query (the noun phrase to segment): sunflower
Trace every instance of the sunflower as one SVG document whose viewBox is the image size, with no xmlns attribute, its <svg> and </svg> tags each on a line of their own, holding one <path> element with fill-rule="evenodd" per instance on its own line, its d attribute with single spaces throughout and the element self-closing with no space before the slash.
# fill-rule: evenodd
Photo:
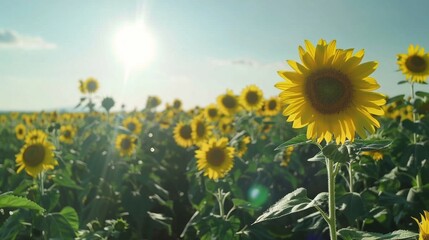
<svg viewBox="0 0 429 240">
<path fill-rule="evenodd" d="M 280 111 L 282 106 L 281 105 L 280 99 L 277 97 L 272 97 L 270 98 L 264 102 L 263 109 L 264 109 L 263 114 L 265 116 L 273 116 L 277 115 Z"/>
<path fill-rule="evenodd" d="M 287 61 L 294 71 L 278 71 L 279 75 L 286 81 L 276 83 L 276 87 L 283 91 L 279 95 L 283 104 L 287 105 L 283 112 L 289 122 L 293 122 L 293 128 L 299 128 L 307 126 L 307 138 L 315 140 L 320 143 L 323 139 L 329 142 L 333 139 L 339 144 L 343 143 L 348 139 L 352 142 L 355 138 L 355 131 L 362 138 L 367 137 L 367 132 L 374 133 L 376 128 L 381 126 L 373 115 L 383 115 L 384 112 L 381 107 L 386 101 L 383 95 L 371 91 L 380 88 L 375 79 L 368 76 L 376 70 L 377 62 L 360 63 L 364 55 L 364 51 L 362 50 L 353 55 L 353 49 L 342 50 L 336 48 L 336 40 L 329 43 L 322 39 L 315 48 L 310 41 L 306 41 L 306 50 L 300 46 L 299 51 L 303 65 L 294 61 Z"/>
<path fill-rule="evenodd" d="M 233 166 L 233 162 L 234 148 L 227 146 L 228 142 L 228 138 L 222 138 L 218 139 L 212 138 L 210 140 L 202 145 L 201 149 L 195 151 L 195 156 L 197 159 L 197 166 L 198 170 L 204 170 L 204 175 L 209 177 L 211 179 L 217 179 L 222 178 L 231 170 Z"/>
<path fill-rule="evenodd" d="M 119 149 L 120 156 L 131 156 L 135 150 L 136 149 L 136 145 L 137 139 L 133 136 L 125 134 L 118 134 L 116 138 L 116 142 L 115 146 L 118 151 Z"/>
<path fill-rule="evenodd" d="M 220 119 L 219 124 L 218 122 L 219 128 L 223 134 L 229 134 L 233 132 L 234 128 L 234 122 L 232 118 L 230 117 L 223 117 Z"/>
<path fill-rule="evenodd" d="M 21 148 L 20 153 L 16 155 L 16 163 L 18 167 L 17 172 L 18 174 L 24 169 L 30 176 L 35 177 L 40 173 L 45 170 L 52 170 L 58 163 L 54 158 L 54 154 L 53 152 L 55 149 L 54 145 L 47 141 L 42 139 L 38 139 L 27 143 Z"/>
<path fill-rule="evenodd" d="M 429 212 L 424 210 L 424 216 L 421 214 L 420 213 L 421 218 L 421 222 L 417 219 L 413 217 L 413 218 L 417 223 L 419 227 L 419 240 L 428 240 L 429 238 Z"/>
<path fill-rule="evenodd" d="M 237 150 L 235 155 L 241 158 L 242 158 L 247 151 L 248 147 L 247 147 L 250 142 L 251 142 L 251 138 L 248 136 L 246 136 L 237 141 L 235 148 Z"/>
<path fill-rule="evenodd" d="M 83 94 L 85 94 L 87 92 L 84 81 L 83 80 L 79 80 L 79 91 Z"/>
<path fill-rule="evenodd" d="M 240 96 L 239 100 L 241 105 L 247 110 L 250 111 L 259 110 L 262 106 L 264 102 L 263 95 L 263 93 L 261 89 L 255 85 L 250 85 L 243 89 Z"/>
<path fill-rule="evenodd" d="M 224 94 L 217 97 L 217 103 L 219 107 L 220 111 L 226 115 L 232 115 L 240 110 L 239 100 L 237 96 L 235 96 L 232 90 L 226 90 L 228 91 Z"/>
<path fill-rule="evenodd" d="M 68 144 L 73 144 L 73 141 L 75 137 L 77 129 L 71 125 L 62 125 L 60 129 L 60 134 L 59 138 L 60 142 L 62 142 Z"/>
<path fill-rule="evenodd" d="M 193 142 L 192 137 L 192 128 L 190 124 L 186 124 L 183 122 L 179 122 L 175 127 L 173 131 L 175 140 L 178 145 L 185 148 L 192 146 Z"/>
<path fill-rule="evenodd" d="M 415 46 L 411 44 L 408 49 L 408 54 L 397 54 L 398 59 L 397 63 L 401 71 L 405 75 L 407 80 L 411 82 L 421 83 L 425 82 L 429 74 L 429 53 L 424 54 L 424 49 L 418 45 Z"/>
<path fill-rule="evenodd" d="M 204 142 L 211 136 L 212 132 L 212 126 L 207 125 L 202 116 L 197 116 L 192 119 L 191 124 L 191 134 L 193 142 L 198 146 L 199 146 Z"/>
<path fill-rule="evenodd" d="M 369 156 L 371 158 L 376 161 L 382 160 L 384 156 L 382 152 L 380 151 L 374 150 L 376 151 L 363 151 L 361 154 L 365 156 Z"/>
<path fill-rule="evenodd" d="M 43 141 L 47 140 L 48 135 L 43 131 L 38 129 L 33 129 L 27 133 L 25 137 L 25 141 L 26 143 L 30 143 L 34 141 Z"/>
<path fill-rule="evenodd" d="M 20 123 L 21 124 L 17 124 L 15 128 L 15 132 L 16 138 L 20 140 L 24 140 L 24 139 L 26 135 L 26 126 L 24 124 Z"/>
<path fill-rule="evenodd" d="M 142 129 L 142 125 L 138 119 L 139 118 L 135 117 L 129 116 L 123 120 L 122 125 L 126 128 L 131 132 L 138 135 L 141 131 Z"/>
<path fill-rule="evenodd" d="M 180 110 L 182 106 L 182 101 L 178 99 L 175 99 L 173 102 L 173 106 L 171 106 L 175 109 Z"/>
<path fill-rule="evenodd" d="M 155 96 L 149 96 L 147 99 L 146 104 L 146 108 L 152 109 L 150 108 L 155 108 L 161 104 L 161 99 L 159 97 Z"/>
<path fill-rule="evenodd" d="M 205 116 L 208 121 L 213 122 L 218 120 L 220 116 L 219 110 L 216 105 L 217 104 L 209 104 L 203 111 Z"/>
<path fill-rule="evenodd" d="M 288 146 L 290 147 L 285 148 L 282 153 L 281 156 L 282 156 L 281 159 L 280 166 L 287 167 L 289 165 L 293 151 L 294 151 L 294 147 L 292 146 Z"/>
<path fill-rule="evenodd" d="M 97 80 L 98 79 L 96 79 L 92 77 L 88 77 L 90 78 L 86 79 L 84 83 L 85 87 L 85 91 L 89 93 L 94 93 L 98 90 L 99 86 L 99 84 Z"/>
</svg>

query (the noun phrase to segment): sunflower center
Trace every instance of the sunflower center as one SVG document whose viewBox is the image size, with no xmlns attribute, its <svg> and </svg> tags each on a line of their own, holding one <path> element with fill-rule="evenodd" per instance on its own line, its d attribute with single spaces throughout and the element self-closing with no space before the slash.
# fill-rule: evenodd
<svg viewBox="0 0 429 240">
<path fill-rule="evenodd" d="M 213 118 L 217 116 L 217 109 L 209 109 L 208 111 L 208 115 Z"/>
<path fill-rule="evenodd" d="M 23 154 L 23 160 L 26 166 L 35 167 L 42 163 L 45 157 L 45 153 L 46 154 L 44 146 L 41 144 L 33 144 L 35 145 L 30 145 L 30 146 L 26 148 Z"/>
<path fill-rule="evenodd" d="M 220 148 L 216 147 L 209 150 L 206 155 L 207 161 L 210 165 L 215 166 L 219 166 L 224 162 L 226 157 L 225 152 Z"/>
<path fill-rule="evenodd" d="M 69 138 L 71 138 L 71 131 L 70 130 L 66 130 L 64 133 L 64 137 L 68 139 Z"/>
<path fill-rule="evenodd" d="M 179 109 L 181 107 L 182 103 L 180 101 L 176 100 L 175 100 L 173 104 L 173 106 L 175 109 Z"/>
<path fill-rule="evenodd" d="M 188 125 L 183 126 L 180 130 L 180 136 L 184 139 L 191 139 L 191 134 L 192 130 L 190 126 Z"/>
<path fill-rule="evenodd" d="M 204 137 L 205 135 L 206 130 L 204 124 L 200 122 L 200 123 L 197 124 L 196 133 L 197 131 L 197 136 L 200 137 Z"/>
<path fill-rule="evenodd" d="M 86 86 L 88 91 L 91 92 L 93 92 L 97 90 L 97 83 L 94 81 L 90 81 L 86 84 L 88 85 Z"/>
<path fill-rule="evenodd" d="M 25 132 L 24 131 L 21 127 L 19 130 L 18 128 L 18 134 L 21 135 Z"/>
<path fill-rule="evenodd" d="M 425 59 L 420 56 L 415 55 L 407 58 L 405 64 L 406 66 L 411 72 L 420 73 L 425 71 L 427 67 L 427 63 L 426 63 Z"/>
<path fill-rule="evenodd" d="M 131 131 L 133 131 L 137 128 L 136 127 L 135 123 L 131 122 L 127 124 L 127 128 Z"/>
<path fill-rule="evenodd" d="M 255 105 L 259 101 L 259 97 L 257 93 L 258 92 L 251 91 L 246 94 L 246 99 L 247 103 L 251 105 Z"/>
<path fill-rule="evenodd" d="M 121 142 L 121 149 L 122 149 L 126 150 L 131 148 L 132 143 L 130 139 L 128 138 L 124 138 Z"/>
<path fill-rule="evenodd" d="M 352 90 L 353 88 L 349 79 L 346 75 L 334 69 L 327 69 L 323 70 L 317 71 L 307 77 L 307 81 L 305 86 L 305 90 L 311 104 L 316 110 L 323 114 L 331 114 L 338 113 L 342 111 L 348 107 L 351 103 L 352 95 Z"/>
<path fill-rule="evenodd" d="M 269 101 L 268 105 L 268 109 L 271 110 L 272 110 L 276 109 L 277 105 L 277 102 L 275 101 Z"/>
<path fill-rule="evenodd" d="M 237 101 L 235 97 L 228 95 L 227 95 L 222 98 L 222 103 L 226 108 L 231 109 L 235 108 L 237 105 Z"/>
</svg>

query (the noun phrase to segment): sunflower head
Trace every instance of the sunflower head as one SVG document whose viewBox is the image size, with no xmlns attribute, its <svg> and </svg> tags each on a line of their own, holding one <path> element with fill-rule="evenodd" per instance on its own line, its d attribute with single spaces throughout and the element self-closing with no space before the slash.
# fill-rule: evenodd
<svg viewBox="0 0 429 240">
<path fill-rule="evenodd" d="M 417 223 L 419 227 L 419 240 L 429 240 L 429 212 L 425 210 L 424 211 L 424 215 L 420 214 L 421 218 L 421 221 L 415 218 L 413 218 Z"/>
<path fill-rule="evenodd" d="M 83 94 L 84 94 L 88 91 L 86 89 L 85 82 L 83 80 L 79 80 L 79 91 Z"/>
<path fill-rule="evenodd" d="M 60 129 L 60 134 L 59 138 L 60 142 L 62 142 L 68 144 L 73 144 L 74 139 L 77 131 L 75 127 L 71 125 L 62 125 Z"/>
<path fill-rule="evenodd" d="M 26 143 L 30 143 L 34 141 L 43 141 L 47 140 L 48 135 L 43 131 L 38 129 L 33 129 L 27 133 L 25 137 L 25 141 Z"/>
<path fill-rule="evenodd" d="M 175 127 L 173 131 L 174 137 L 175 140 L 178 145 L 184 148 L 185 148 L 189 147 L 193 145 L 192 134 L 192 129 L 191 124 L 187 124 L 183 122 L 179 122 Z"/>
<path fill-rule="evenodd" d="M 191 124 L 191 133 L 193 142 L 198 146 L 200 145 L 207 140 L 211 136 L 212 132 L 212 126 L 209 126 L 201 115 L 193 118 Z"/>
<path fill-rule="evenodd" d="M 26 135 L 26 126 L 24 124 L 20 123 L 21 124 L 17 124 L 15 128 L 15 134 L 17 138 L 17 139 L 22 140 L 24 140 Z"/>
<path fill-rule="evenodd" d="M 429 54 L 424 52 L 424 48 L 423 48 L 418 45 L 412 45 L 411 43 L 408 49 L 408 54 L 398 54 L 398 59 L 397 63 L 399 66 L 399 68 L 406 77 L 407 80 L 411 82 L 421 83 L 425 82 L 429 74 Z"/>
<path fill-rule="evenodd" d="M 240 110 L 239 99 L 233 92 L 232 90 L 227 90 L 227 92 L 217 97 L 217 103 L 221 112 L 226 115 L 229 116 L 233 115 L 234 114 Z"/>
<path fill-rule="evenodd" d="M 281 158 L 280 166 L 287 167 L 289 165 L 293 151 L 294 151 L 294 146 L 290 146 L 286 148 L 282 151 Z"/>
<path fill-rule="evenodd" d="M 182 101 L 178 99 L 176 99 L 173 101 L 173 105 L 172 107 L 177 110 L 180 110 L 182 106 Z"/>
<path fill-rule="evenodd" d="M 86 79 L 84 83 L 86 92 L 90 93 L 94 93 L 98 90 L 99 86 L 99 84 L 97 80 L 98 79 L 96 79 L 92 77 L 88 77 L 90 78 Z"/>
<path fill-rule="evenodd" d="M 233 166 L 233 162 L 234 148 L 228 146 L 228 139 L 226 138 L 214 139 L 216 138 L 211 138 L 210 140 L 202 145 L 200 149 L 195 151 L 195 155 L 197 159 L 197 168 L 204 171 L 204 175 L 210 178 L 215 180 L 223 177 L 231 170 Z"/>
<path fill-rule="evenodd" d="M 240 157 L 240 158 L 244 156 L 247 151 L 248 147 L 248 145 L 251 141 L 251 140 L 250 136 L 245 136 L 243 137 L 237 141 L 235 146 L 236 152 L 236 156 Z"/>
<path fill-rule="evenodd" d="M 137 117 L 129 116 L 123 120 L 122 125 L 126 128 L 131 132 L 134 134 L 140 134 L 140 133 L 142 129 L 142 125 Z"/>
<path fill-rule="evenodd" d="M 264 101 L 263 109 L 262 114 L 264 116 L 273 116 L 277 115 L 280 111 L 282 106 L 279 98 L 277 97 L 270 97 L 270 98 Z"/>
<path fill-rule="evenodd" d="M 147 99 L 146 104 L 146 108 L 153 109 L 151 108 L 155 108 L 161 104 L 161 99 L 157 96 L 149 96 Z"/>
<path fill-rule="evenodd" d="M 116 148 L 119 152 L 121 157 L 124 156 L 131 156 L 134 152 L 136 148 L 136 146 L 137 138 L 136 138 L 133 136 L 125 134 L 118 134 L 116 138 L 115 146 Z"/>
<path fill-rule="evenodd" d="M 263 93 L 261 89 L 255 85 L 250 85 L 243 89 L 240 96 L 239 100 L 241 104 L 246 110 L 251 111 L 259 110 L 262 106 L 264 102 L 263 95 Z"/>
<path fill-rule="evenodd" d="M 54 158 L 54 152 L 55 148 L 53 144 L 43 139 L 39 139 L 37 140 L 33 140 L 30 142 L 28 142 L 21 148 L 20 153 L 16 154 L 17 173 L 19 173 L 24 169 L 30 176 L 35 177 L 43 171 L 48 170 L 52 170 L 58 163 Z"/>
<path fill-rule="evenodd" d="M 293 61 L 287 61 L 294 71 L 279 71 L 278 73 L 285 81 L 277 83 L 276 87 L 283 91 L 279 95 L 282 102 L 286 107 L 283 112 L 289 122 L 293 122 L 293 128 L 299 128 L 307 126 L 307 138 L 315 140 L 330 142 L 333 138 L 338 145 L 344 143 L 348 140 L 353 141 L 356 133 L 364 139 L 368 133 L 374 134 L 376 127 L 381 127 L 374 115 L 383 115 L 385 111 L 380 107 L 386 103 L 384 95 L 372 91 L 380 87 L 374 78 L 368 76 L 376 70 L 377 62 L 371 62 L 361 63 L 364 53 L 362 49 L 353 55 L 353 49 L 337 49 L 335 41 L 328 43 L 324 40 L 320 40 L 315 48 L 310 41 L 305 41 L 307 48 L 299 47 L 299 53 L 303 64 Z"/>
<path fill-rule="evenodd" d="M 213 122 L 218 120 L 220 116 L 219 110 L 216 105 L 217 104 L 210 104 L 204 109 L 204 113 L 205 117 L 208 121 Z"/>
<path fill-rule="evenodd" d="M 383 159 L 384 156 L 382 152 L 377 150 L 373 151 L 365 151 L 361 152 L 361 155 L 370 157 L 371 158 L 375 161 L 379 161 Z"/>
</svg>

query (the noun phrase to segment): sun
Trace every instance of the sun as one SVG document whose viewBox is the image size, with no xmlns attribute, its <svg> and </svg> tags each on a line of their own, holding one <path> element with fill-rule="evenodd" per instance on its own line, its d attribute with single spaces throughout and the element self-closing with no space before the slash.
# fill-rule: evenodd
<svg viewBox="0 0 429 240">
<path fill-rule="evenodd" d="M 139 67 L 145 67 L 153 58 L 155 54 L 155 42 L 152 34 L 142 22 L 137 23 L 125 25 L 116 33 L 114 44 L 115 44 L 115 49 L 120 59 L 123 63 L 126 69 L 133 69 Z"/>
</svg>

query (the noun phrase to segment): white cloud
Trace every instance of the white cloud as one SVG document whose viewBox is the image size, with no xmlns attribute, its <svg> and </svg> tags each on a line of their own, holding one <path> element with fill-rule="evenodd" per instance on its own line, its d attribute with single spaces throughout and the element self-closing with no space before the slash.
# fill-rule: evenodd
<svg viewBox="0 0 429 240">
<path fill-rule="evenodd" d="M 15 31 L 9 30 L 0 30 L 0 48 L 4 48 L 25 49 L 53 49 L 57 47 L 57 45 L 53 43 L 46 42 L 43 38 L 36 36 L 29 36 L 20 34 Z"/>
<path fill-rule="evenodd" d="M 284 66 L 284 64 L 280 62 L 274 62 L 276 63 L 270 62 L 263 62 L 251 59 L 211 59 L 210 61 L 212 65 L 219 66 L 242 66 L 254 68 L 269 67 L 273 67 L 280 68 Z"/>
</svg>

